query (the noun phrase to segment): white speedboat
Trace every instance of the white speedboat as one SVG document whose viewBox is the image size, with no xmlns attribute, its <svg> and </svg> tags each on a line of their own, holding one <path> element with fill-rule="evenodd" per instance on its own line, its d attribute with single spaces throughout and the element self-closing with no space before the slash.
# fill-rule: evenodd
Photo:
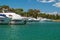
<svg viewBox="0 0 60 40">
<path fill-rule="evenodd" d="M 11 19 L 9 18 L 4 14 L 0 14 L 0 24 L 9 24 L 9 23 Z"/>
<path fill-rule="evenodd" d="M 39 21 L 42 22 L 51 22 L 52 20 L 51 19 L 43 18 Z"/>
<path fill-rule="evenodd" d="M 28 18 L 27 22 L 39 22 L 40 20 L 35 18 L 29 17 Z"/>
<path fill-rule="evenodd" d="M 15 13 L 11 12 L 4 12 L 4 11 L 3 9 L 3 13 L 0 13 L 1 15 L 0 20 L 0 24 L 26 24 L 26 20 L 25 17 L 23 17 Z"/>
<path fill-rule="evenodd" d="M 2 13 L 4 14 L 9 18 L 11 19 L 9 23 L 10 24 L 26 24 L 26 18 L 19 15 L 15 13 L 9 13 L 11 12 L 7 13 Z"/>
</svg>

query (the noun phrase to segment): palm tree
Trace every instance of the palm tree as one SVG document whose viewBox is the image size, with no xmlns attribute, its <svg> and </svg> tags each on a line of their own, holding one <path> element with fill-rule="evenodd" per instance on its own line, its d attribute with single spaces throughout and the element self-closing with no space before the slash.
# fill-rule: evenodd
<svg viewBox="0 0 60 40">
<path fill-rule="evenodd" d="M 9 6 L 5 5 L 1 6 L 1 8 L 9 9 Z"/>
<path fill-rule="evenodd" d="M 33 17 L 33 14 L 34 10 L 33 9 L 29 9 L 28 12 L 29 16 L 32 17 Z"/>
<path fill-rule="evenodd" d="M 17 8 L 16 10 L 15 8 L 15 13 L 19 14 L 22 13 L 23 13 L 23 9 L 19 8 Z"/>
<path fill-rule="evenodd" d="M 38 18 L 36 17 L 38 17 L 38 13 L 41 11 L 36 9 L 32 10 L 34 9 L 29 9 L 28 12 L 30 17 Z"/>
<path fill-rule="evenodd" d="M 34 9 L 34 16 L 33 14 L 34 18 L 37 18 L 39 13 L 40 13 L 40 10 Z"/>
<path fill-rule="evenodd" d="M 4 8 L 4 12 L 5 11 L 9 9 L 9 6 L 5 5 L 2 5 L 1 7 L 0 5 L 0 11 L 1 13 Z"/>
</svg>

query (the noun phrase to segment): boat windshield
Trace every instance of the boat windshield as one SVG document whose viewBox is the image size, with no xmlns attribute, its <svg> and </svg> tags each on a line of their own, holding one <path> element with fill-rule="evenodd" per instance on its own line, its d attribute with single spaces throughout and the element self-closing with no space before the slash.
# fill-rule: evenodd
<svg viewBox="0 0 60 40">
<path fill-rule="evenodd" d="M 6 15 L 2 14 L 0 14 L 0 16 L 6 17 Z"/>
</svg>

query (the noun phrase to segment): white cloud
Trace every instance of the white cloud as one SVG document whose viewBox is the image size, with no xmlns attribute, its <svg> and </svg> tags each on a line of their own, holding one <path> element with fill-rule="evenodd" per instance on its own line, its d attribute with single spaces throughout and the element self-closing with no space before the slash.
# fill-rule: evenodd
<svg viewBox="0 0 60 40">
<path fill-rule="evenodd" d="M 47 3 L 54 2 L 56 0 L 37 0 L 38 2 Z"/>
<path fill-rule="evenodd" d="M 58 7 L 60 8 L 60 2 L 53 4 L 53 6 Z"/>
<path fill-rule="evenodd" d="M 60 14 L 60 12 L 56 11 L 51 11 L 53 12 L 40 12 L 42 13 L 54 15 L 58 14 L 59 16 Z"/>
<path fill-rule="evenodd" d="M 52 11 L 54 12 L 41 12 L 41 13 L 52 14 L 52 15 L 55 14 L 60 14 L 56 11 Z"/>
<path fill-rule="evenodd" d="M 60 0 L 57 0 L 59 1 L 60 1 Z"/>
</svg>

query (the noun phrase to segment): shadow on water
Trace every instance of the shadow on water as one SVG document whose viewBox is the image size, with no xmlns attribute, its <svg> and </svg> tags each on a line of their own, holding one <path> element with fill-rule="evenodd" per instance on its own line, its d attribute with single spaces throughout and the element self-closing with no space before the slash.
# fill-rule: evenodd
<svg viewBox="0 0 60 40">
<path fill-rule="evenodd" d="M 37 23 L 33 22 L 35 23 L 28 23 L 25 25 L 0 25 L 0 40 L 60 40 L 60 23 L 56 22 L 43 22 Z"/>
</svg>

